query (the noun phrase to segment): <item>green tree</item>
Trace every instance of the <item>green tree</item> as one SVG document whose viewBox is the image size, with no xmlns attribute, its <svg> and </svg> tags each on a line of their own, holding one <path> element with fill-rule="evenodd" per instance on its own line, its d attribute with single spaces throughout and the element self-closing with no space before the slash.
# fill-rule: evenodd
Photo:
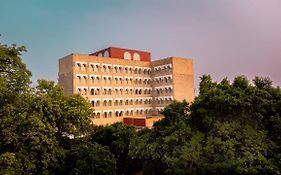
<svg viewBox="0 0 281 175">
<path fill-rule="evenodd" d="M 251 174 L 280 174 L 280 144 L 280 117 L 281 91 L 279 87 L 273 87 L 271 81 L 267 78 L 257 77 L 253 80 L 254 84 L 250 84 L 245 76 L 239 76 L 235 78 L 232 84 L 225 78 L 219 83 L 213 82 L 210 76 L 203 75 L 201 79 L 199 95 L 190 106 L 185 102 L 174 102 L 165 108 L 163 113 L 164 119 L 156 123 L 153 129 L 144 132 L 140 132 L 137 137 L 131 140 L 129 155 L 136 159 L 143 161 L 143 173 L 146 174 Z"/>
<path fill-rule="evenodd" d="M 79 145 L 74 145 L 68 152 L 67 150 L 65 161 L 65 169 L 63 173 L 62 171 L 63 174 L 88 175 L 114 175 L 116 170 L 116 162 L 113 154 L 109 151 L 108 147 L 99 145 L 100 144 L 77 144 Z"/>
<path fill-rule="evenodd" d="M 60 139 L 63 137 L 79 137 L 86 134 L 89 131 L 91 122 L 90 119 L 92 112 L 90 105 L 84 98 L 78 95 L 66 96 L 65 97 L 64 92 L 61 86 L 55 84 L 53 81 L 39 80 L 38 85 L 34 91 L 35 97 L 33 104 L 33 108 L 39 112 L 44 116 L 43 119 L 46 122 L 52 125 L 52 127 L 56 128 L 56 134 Z"/>
<path fill-rule="evenodd" d="M 14 98 L 20 93 L 25 91 L 29 86 L 31 82 L 30 78 L 31 76 L 31 72 L 27 69 L 25 64 L 23 63 L 21 59 L 21 55 L 26 49 L 24 46 L 18 47 L 15 45 L 10 46 L 4 45 L 0 43 L 0 86 L 1 84 L 0 93 L 0 101 L 1 105 L 0 110 L 3 110 L 4 105 L 9 104 L 7 103 L 13 102 Z M 0 116 L 2 112 L 3 111 L 0 111 Z"/>
<path fill-rule="evenodd" d="M 143 161 L 143 170 L 144 174 L 197 174 L 197 167 L 200 166 L 200 156 L 202 148 L 201 143 L 204 136 L 199 132 L 193 132 L 189 124 L 190 123 L 189 112 L 190 114 L 188 102 L 179 102 L 175 101 L 165 108 L 163 112 L 165 118 L 155 124 L 153 129 L 149 131 L 142 133 L 136 138 L 132 140 L 130 147 L 130 154 L 133 158 L 137 158 Z"/>
<path fill-rule="evenodd" d="M 117 174 L 130 174 L 135 171 L 135 162 L 131 159 L 128 156 L 129 149 L 129 145 L 132 139 L 136 136 L 136 132 L 135 128 L 131 126 L 127 126 L 121 123 L 116 123 L 109 126 L 104 126 L 98 127 L 92 131 L 91 138 L 92 143 L 97 143 L 106 146 L 108 146 L 110 150 L 114 155 L 116 159 L 118 168 L 117 170 Z"/>
</svg>

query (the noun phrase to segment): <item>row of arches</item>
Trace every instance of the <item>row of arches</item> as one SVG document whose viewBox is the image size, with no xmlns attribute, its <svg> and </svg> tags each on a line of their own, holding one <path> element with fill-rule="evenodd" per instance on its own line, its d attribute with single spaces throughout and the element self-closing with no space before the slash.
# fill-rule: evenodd
<svg viewBox="0 0 281 175">
<path fill-rule="evenodd" d="M 157 72 L 166 71 L 168 71 L 172 69 L 172 64 L 164 64 L 166 65 L 162 65 L 154 67 L 153 70 Z"/>
<path fill-rule="evenodd" d="M 103 80 L 103 83 L 107 84 L 111 84 L 114 79 L 114 84 L 122 84 L 124 83 L 129 84 L 133 84 L 133 82 L 136 84 L 151 84 L 151 78 L 134 77 L 130 77 L 114 76 L 115 77 L 109 76 L 91 75 L 81 74 L 77 74 L 76 76 L 78 80 L 79 83 L 87 83 L 88 78 L 88 76 L 91 83 L 97 84 L 101 83 L 101 80 Z"/>
<path fill-rule="evenodd" d="M 124 53 L 124 59 L 129 60 L 133 60 L 131 59 L 136 60 L 138 61 L 141 60 L 140 54 L 138 53 L 133 53 L 133 58 L 130 52 L 126 51 Z"/>
<path fill-rule="evenodd" d="M 91 100 L 91 105 L 92 107 L 107 106 L 113 106 L 113 102 L 114 104 L 114 106 L 131 105 L 141 105 L 145 104 L 146 105 L 150 105 L 152 103 L 152 99 L 135 99 L 137 100 L 131 99 L 120 100 L 106 99 L 102 99 L 104 100 L 98 99 L 94 99 L 96 100 Z"/>
<path fill-rule="evenodd" d="M 146 74 L 151 74 L 151 68 L 149 67 L 134 67 L 134 68 L 131 66 L 115 65 L 107 64 L 93 63 L 89 63 L 89 66 L 90 70 L 94 71 L 98 71 L 109 72 L 113 71 L 116 73 L 123 73 L 121 72 L 125 71 L 125 73 Z M 157 66 L 152 69 L 157 73 L 158 72 L 166 71 L 170 71 L 172 68 L 172 64 L 167 64 L 165 65 Z M 88 63 L 86 62 L 76 62 L 76 64 L 75 64 L 78 70 L 86 70 L 88 67 Z"/>
<path fill-rule="evenodd" d="M 154 77 L 155 82 L 158 83 L 171 83 L 172 81 L 172 75 L 170 75 L 166 76 Z"/>
<path fill-rule="evenodd" d="M 158 97 L 156 100 L 157 104 L 165 104 L 170 103 L 174 100 L 173 99 L 172 97 L 168 97 L 162 98 L 163 97 Z"/>
<path fill-rule="evenodd" d="M 98 111 L 94 111 L 93 114 L 93 118 L 108 118 L 115 117 L 132 116 L 147 115 L 151 115 L 153 111 L 152 109 L 129 109 L 123 110 L 125 109 L 121 109 L 117 110 L 110 110 Z"/>
<path fill-rule="evenodd" d="M 156 87 L 155 90 L 157 95 L 164 94 L 169 94 L 173 92 L 173 88 L 171 87 Z"/>
<path fill-rule="evenodd" d="M 134 90 L 134 93 L 137 95 L 145 94 L 144 95 L 152 94 L 152 88 L 135 88 L 135 90 L 132 89 L 134 88 L 125 88 L 125 90 L 124 91 L 123 87 L 102 87 L 104 88 L 98 87 L 90 87 L 89 90 L 89 95 L 112 95 L 114 91 L 115 96 L 116 95 L 123 95 L 124 93 L 128 95 L 130 94 L 132 95 Z M 80 95 L 87 95 L 88 91 L 88 87 L 79 87 L 78 86 L 77 91 Z"/>
<path fill-rule="evenodd" d="M 110 64 L 94 63 L 81 62 L 77 62 L 74 64 L 75 69 L 81 71 L 85 71 L 87 70 L 97 72 L 107 72 L 118 73 L 137 74 L 143 74 L 150 75 L 151 73 L 151 68 L 149 67 L 136 67 L 132 66 L 114 65 Z"/>
</svg>

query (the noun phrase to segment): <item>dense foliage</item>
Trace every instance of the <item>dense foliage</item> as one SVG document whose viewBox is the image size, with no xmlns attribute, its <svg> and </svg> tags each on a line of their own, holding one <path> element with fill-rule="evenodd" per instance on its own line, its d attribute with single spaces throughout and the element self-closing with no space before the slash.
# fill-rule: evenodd
<svg viewBox="0 0 281 175">
<path fill-rule="evenodd" d="M 108 126 L 97 126 L 91 125 L 90 119 L 92 111 L 88 102 L 83 98 L 77 95 L 65 96 L 62 88 L 51 81 L 39 80 L 37 86 L 32 88 L 30 79 L 31 73 L 21 61 L 21 55 L 25 47 L 9 46 L 0 44 L 0 165 L 0 174 L 95 174 L 99 175 L 130 174 L 229 174 L 281 174 L 281 88 L 272 86 L 270 78 L 255 77 L 252 84 L 245 76 L 237 76 L 231 84 L 226 78 L 218 83 L 213 81 L 207 74 L 201 77 L 199 96 L 190 104 L 185 101 L 181 102 L 175 101 L 163 110 L 164 119 L 156 123 L 153 129 L 136 130 L 135 128 L 118 123 Z"/>
<path fill-rule="evenodd" d="M 165 117 L 162 121 L 158 122 L 153 129 L 132 140 L 130 147 L 130 155 L 137 159 L 142 160 L 143 164 L 143 170 L 145 174 L 280 174 L 281 172 L 281 111 L 281 89 L 278 87 L 273 87 L 270 79 L 266 78 L 256 77 L 251 85 L 244 75 L 236 77 L 232 84 L 225 78 L 219 83 L 212 81 L 211 77 L 205 75 L 201 77 L 200 90 L 200 94 L 191 105 L 185 102 L 175 102 L 164 109 L 163 113 Z"/>
</svg>

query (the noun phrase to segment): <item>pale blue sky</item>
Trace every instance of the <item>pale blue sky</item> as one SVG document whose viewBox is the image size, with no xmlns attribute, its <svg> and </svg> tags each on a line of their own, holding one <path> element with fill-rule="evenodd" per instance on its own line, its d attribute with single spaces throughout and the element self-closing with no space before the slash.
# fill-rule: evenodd
<svg viewBox="0 0 281 175">
<path fill-rule="evenodd" d="M 110 46 L 130 48 L 151 51 L 154 60 L 165 57 L 176 56 L 194 59 L 195 73 L 195 81 L 197 85 L 201 74 L 211 74 L 215 80 L 221 80 L 224 76 L 231 79 L 235 76 L 243 74 L 251 79 L 256 75 L 270 77 L 276 85 L 281 85 L 281 0 L 275 0 L 98 0 L 10 0 L 0 0 L 0 23 L 1 43 L 9 44 L 14 43 L 27 46 L 28 52 L 23 55 L 23 59 L 27 66 L 33 73 L 32 80 L 42 79 L 57 80 L 58 66 L 58 59 L 73 52 L 86 54 Z"/>
</svg>

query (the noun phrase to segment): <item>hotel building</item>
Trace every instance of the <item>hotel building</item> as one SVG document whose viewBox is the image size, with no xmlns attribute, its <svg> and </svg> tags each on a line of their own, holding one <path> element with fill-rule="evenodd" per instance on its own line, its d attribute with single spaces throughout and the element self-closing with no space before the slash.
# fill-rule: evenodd
<svg viewBox="0 0 281 175">
<path fill-rule="evenodd" d="M 89 100 L 94 110 L 92 121 L 94 124 L 101 125 L 112 124 L 116 122 L 122 122 L 126 124 L 133 125 L 140 127 L 151 127 L 155 121 L 161 119 L 160 111 L 174 100 L 182 100 L 193 101 L 194 97 L 194 78 L 193 63 L 191 59 L 173 57 L 152 61 L 150 52 L 110 47 L 91 54 L 71 54 L 59 59 L 59 83 L 64 88 L 66 95 L 79 94 Z"/>
</svg>

